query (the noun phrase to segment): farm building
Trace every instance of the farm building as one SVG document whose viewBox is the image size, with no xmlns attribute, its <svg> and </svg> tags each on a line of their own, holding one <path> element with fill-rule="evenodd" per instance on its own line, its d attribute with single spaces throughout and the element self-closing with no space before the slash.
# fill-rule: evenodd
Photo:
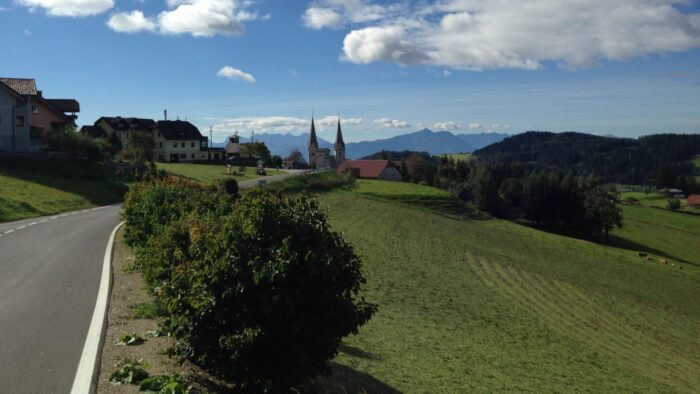
<svg viewBox="0 0 700 394">
<path fill-rule="evenodd" d="M 688 206 L 696 208 L 700 208 L 700 194 L 692 194 L 694 195 L 690 195 L 687 200 L 688 204 Z"/>
<path fill-rule="evenodd" d="M 337 171 L 341 173 L 350 172 L 358 178 L 375 179 L 394 181 L 402 181 L 402 176 L 395 164 L 387 160 L 346 160 L 337 167 Z"/>
</svg>

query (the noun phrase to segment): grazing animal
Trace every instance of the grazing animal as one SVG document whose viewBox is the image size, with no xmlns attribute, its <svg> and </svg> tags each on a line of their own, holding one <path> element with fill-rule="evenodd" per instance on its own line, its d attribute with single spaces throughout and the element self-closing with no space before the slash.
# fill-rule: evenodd
<svg viewBox="0 0 700 394">
<path fill-rule="evenodd" d="M 638 256 L 643 257 L 647 257 L 647 253 L 642 252 L 638 252 Z"/>
<path fill-rule="evenodd" d="M 653 259 L 651 257 L 647 256 L 645 258 L 646 261 L 652 261 Z"/>
<path fill-rule="evenodd" d="M 665 259 L 659 259 L 660 264 L 664 265 L 668 265 L 668 261 Z"/>
</svg>

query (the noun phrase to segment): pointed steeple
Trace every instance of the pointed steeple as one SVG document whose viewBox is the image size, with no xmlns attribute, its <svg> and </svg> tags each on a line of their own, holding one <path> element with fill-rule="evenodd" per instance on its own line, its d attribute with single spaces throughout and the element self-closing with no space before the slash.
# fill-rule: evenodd
<svg viewBox="0 0 700 394">
<path fill-rule="evenodd" d="M 341 126 L 340 118 L 338 118 L 337 128 L 337 132 L 335 146 L 336 152 L 340 146 L 344 151 L 345 145 L 343 139 L 342 133 Z"/>
<path fill-rule="evenodd" d="M 310 132 L 310 137 L 308 145 L 309 149 L 310 148 L 318 149 L 318 143 L 316 133 L 314 119 L 312 115 L 311 129 Z"/>
</svg>

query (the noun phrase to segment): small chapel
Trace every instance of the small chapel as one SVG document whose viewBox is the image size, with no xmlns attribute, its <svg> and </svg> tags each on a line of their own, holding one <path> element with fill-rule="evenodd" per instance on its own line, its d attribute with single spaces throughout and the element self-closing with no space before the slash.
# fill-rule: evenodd
<svg viewBox="0 0 700 394">
<path fill-rule="evenodd" d="M 335 144 L 334 144 L 335 156 L 331 156 L 330 149 L 326 148 L 320 148 L 316 134 L 314 118 L 312 116 L 310 135 L 308 145 L 308 163 L 310 167 L 317 169 L 322 169 L 335 168 L 345 161 L 345 145 L 342 134 L 340 118 L 338 118 L 336 140 Z"/>
</svg>

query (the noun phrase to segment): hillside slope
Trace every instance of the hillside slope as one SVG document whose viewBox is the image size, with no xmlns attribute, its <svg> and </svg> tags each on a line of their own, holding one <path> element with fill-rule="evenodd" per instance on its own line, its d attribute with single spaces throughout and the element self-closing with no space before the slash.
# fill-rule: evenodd
<svg viewBox="0 0 700 394">
<path fill-rule="evenodd" d="M 325 193 L 318 198 L 328 208 L 332 226 L 353 244 L 364 263 L 366 299 L 379 304 L 379 311 L 357 336 L 348 338 L 335 362 L 336 375 L 321 382 L 334 390 L 378 392 L 408 391 L 412 392 L 577 391 L 607 392 L 628 391 L 648 392 L 691 391 L 700 386 L 700 341 L 697 334 L 700 323 L 700 304 L 694 301 L 700 293 L 700 249 L 696 247 L 700 218 L 692 216 L 677 228 L 670 215 L 684 215 L 659 210 L 660 217 L 647 217 L 643 234 L 634 223 L 615 235 L 633 245 L 651 241 L 643 235 L 668 231 L 679 243 L 666 245 L 663 239 L 647 246 L 665 257 L 675 256 L 684 270 L 640 259 L 634 250 L 596 244 L 547 233 L 505 221 L 460 219 L 420 202 L 428 198 L 450 199 L 445 192 L 415 185 L 360 181 L 356 190 Z M 675 250 L 683 244 L 688 247 L 681 252 Z"/>
<path fill-rule="evenodd" d="M 68 211 L 110 204 L 121 201 L 123 197 L 124 187 L 104 180 L 79 178 L 67 175 L 56 167 L 56 163 L 37 161 L 12 161 L 4 159 L 0 161 L 0 222 L 11 221 Z"/>
</svg>

